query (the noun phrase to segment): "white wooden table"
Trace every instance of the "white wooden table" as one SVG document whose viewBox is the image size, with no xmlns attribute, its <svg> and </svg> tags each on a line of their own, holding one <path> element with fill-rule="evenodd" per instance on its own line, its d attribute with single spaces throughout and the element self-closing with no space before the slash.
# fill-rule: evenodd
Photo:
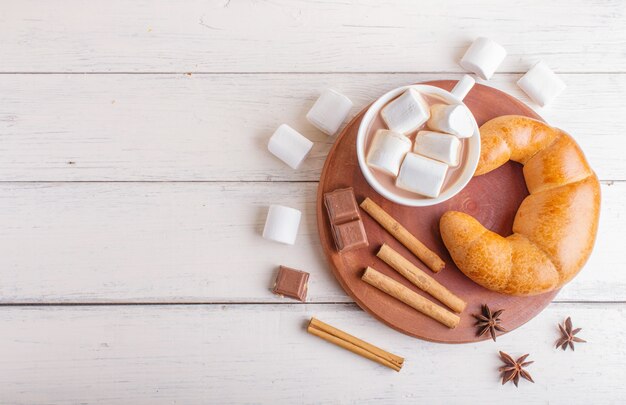
<svg viewBox="0 0 626 405">
<path fill-rule="evenodd" d="M 2 0 L 0 12 L 0 403 L 148 403 L 423 403 L 618 403 L 626 401 L 626 259 L 624 252 L 626 189 L 626 105 L 626 2 L 582 0 L 524 1 L 509 4 L 487 1 L 270 1 L 68 1 Z M 489 84 L 528 101 L 514 83 L 536 60 L 543 59 L 564 79 L 569 89 L 548 109 L 538 111 L 551 123 L 570 131 L 582 146 L 602 181 L 603 203 L 597 247 L 584 270 L 540 316 L 496 342 L 453 346 L 424 342 L 400 334 L 379 323 L 355 306 L 334 280 L 322 255 L 315 224 L 315 194 L 321 167 L 333 140 L 310 126 L 303 117 L 321 90 L 332 86 L 353 98 L 356 112 L 388 88 L 423 80 L 459 78 L 462 72 L 456 62 L 474 37 L 488 35 L 506 47 L 510 56 Z M 405 368 L 398 374 L 312 337 L 303 328 L 312 315 L 407 358 Z M 312 154 L 299 171 L 289 169 L 264 150 L 268 137 L 280 123 L 288 123 L 316 142 Z M 265 241 L 260 236 L 268 204 L 280 203 L 302 209 L 304 217 L 297 243 L 293 248 Z M 269 287 L 279 263 L 311 272 L 309 303 L 301 304 L 272 296 Z M 531 352 L 531 372 L 537 383 L 499 386 L 497 350 L 517 355 Z M 588 343 L 578 345 L 575 353 L 555 351 L 556 324 L 570 314 Z"/>
</svg>

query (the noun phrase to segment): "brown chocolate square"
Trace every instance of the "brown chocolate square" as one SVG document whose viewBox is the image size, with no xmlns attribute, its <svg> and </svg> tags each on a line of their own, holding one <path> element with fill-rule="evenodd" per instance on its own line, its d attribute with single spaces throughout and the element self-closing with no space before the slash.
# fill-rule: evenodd
<svg viewBox="0 0 626 405">
<path fill-rule="evenodd" d="M 368 242 L 363 223 L 361 219 L 358 219 L 353 221 L 333 226 L 335 241 L 337 245 L 337 249 L 341 252 L 366 247 L 368 246 Z"/>
<path fill-rule="evenodd" d="M 307 294 L 308 286 L 309 273 L 283 266 L 280 266 L 273 289 L 273 293 L 276 294 L 296 299 L 304 302 Z"/>
<path fill-rule="evenodd" d="M 325 193 L 324 198 L 325 204 L 331 224 L 339 224 L 360 218 L 358 206 L 352 188 L 347 188 L 343 189 L 339 189 Z"/>
</svg>

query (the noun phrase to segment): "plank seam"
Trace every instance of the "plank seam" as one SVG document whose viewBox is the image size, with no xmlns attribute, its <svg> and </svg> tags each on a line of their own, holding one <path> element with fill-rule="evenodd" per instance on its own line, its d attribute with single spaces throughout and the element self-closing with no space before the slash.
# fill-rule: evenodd
<svg viewBox="0 0 626 405">
<path fill-rule="evenodd" d="M 0 308 L 5 307 L 77 307 L 81 306 L 90 307 L 105 307 L 109 306 L 113 307 L 126 306 L 260 306 L 296 306 L 319 305 L 336 305 L 349 306 L 359 308 L 357 304 L 352 302 L 337 302 L 333 301 L 315 302 L 307 302 L 303 303 L 293 302 L 224 302 L 217 301 L 201 302 L 195 302 L 190 302 L 70 302 L 16 303 L 0 303 Z M 621 300 L 613 301 L 601 301 L 593 300 L 589 301 L 571 300 L 557 300 L 550 303 L 550 305 L 557 304 L 581 304 L 604 305 L 610 304 L 621 305 L 626 304 L 626 301 Z"/>
<path fill-rule="evenodd" d="M 460 75 L 468 72 L 462 71 L 317 71 L 313 72 L 301 71 L 274 71 L 270 72 L 258 71 L 228 71 L 224 72 L 216 71 L 157 71 L 153 72 L 145 71 L 138 72 L 130 71 L 43 71 L 39 72 L 35 71 L 0 71 L 0 75 L 356 75 L 363 74 L 376 75 L 437 74 L 443 74 Z M 556 71 L 555 73 L 563 75 L 625 75 L 626 71 Z M 495 73 L 494 76 L 501 75 L 523 74 L 527 71 L 501 71 Z"/>
<path fill-rule="evenodd" d="M 319 183 L 319 180 L 308 180 L 303 180 L 0 180 L 0 184 L 49 184 L 80 183 L 135 183 L 139 184 L 162 183 L 200 183 L 217 184 L 240 183 L 255 183 L 259 184 L 284 183 Z M 599 180 L 601 184 L 610 186 L 616 183 L 624 183 L 626 180 L 620 180 Z"/>
</svg>

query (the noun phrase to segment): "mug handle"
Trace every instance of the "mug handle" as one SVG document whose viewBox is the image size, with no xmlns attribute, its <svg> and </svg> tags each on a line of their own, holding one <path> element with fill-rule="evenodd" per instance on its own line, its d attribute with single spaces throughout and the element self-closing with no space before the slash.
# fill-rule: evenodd
<svg viewBox="0 0 626 405">
<path fill-rule="evenodd" d="M 471 76 L 466 74 L 459 80 L 455 86 L 451 91 L 453 95 L 462 101 L 466 96 L 475 84 L 476 83 L 475 79 Z"/>
</svg>

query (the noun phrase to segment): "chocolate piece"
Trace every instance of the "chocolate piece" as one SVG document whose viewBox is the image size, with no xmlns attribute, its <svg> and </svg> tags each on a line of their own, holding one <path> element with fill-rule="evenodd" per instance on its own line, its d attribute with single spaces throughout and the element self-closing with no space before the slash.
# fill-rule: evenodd
<svg viewBox="0 0 626 405">
<path fill-rule="evenodd" d="M 363 223 L 361 219 L 358 219 L 353 221 L 338 225 L 333 226 L 338 251 L 343 251 L 366 247 L 368 246 L 368 242 Z"/>
<path fill-rule="evenodd" d="M 352 188 L 348 188 L 344 189 L 338 189 L 331 192 L 325 193 L 324 198 L 325 204 L 331 224 L 339 224 L 360 218 L 358 206 L 356 202 Z"/>
<path fill-rule="evenodd" d="M 308 286 L 309 273 L 283 266 L 280 266 L 273 289 L 273 293 L 278 295 L 285 296 L 304 302 L 307 294 Z"/>
<path fill-rule="evenodd" d="M 329 218 L 336 247 L 341 252 L 368 246 L 368 242 L 363 223 L 360 216 L 360 212 L 352 188 L 346 188 L 344 189 L 338 189 L 324 194 L 324 201 Z"/>
</svg>

